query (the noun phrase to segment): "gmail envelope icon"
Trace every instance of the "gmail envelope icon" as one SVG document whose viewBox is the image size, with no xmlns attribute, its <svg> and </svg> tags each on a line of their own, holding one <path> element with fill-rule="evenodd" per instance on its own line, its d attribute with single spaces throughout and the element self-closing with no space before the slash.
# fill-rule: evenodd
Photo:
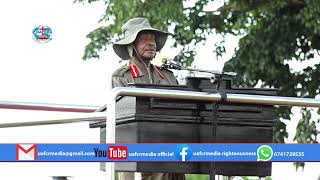
<svg viewBox="0 0 320 180">
<path fill-rule="evenodd" d="M 17 144 L 16 147 L 16 160 L 36 160 L 37 158 L 37 148 L 36 144 Z"/>
</svg>

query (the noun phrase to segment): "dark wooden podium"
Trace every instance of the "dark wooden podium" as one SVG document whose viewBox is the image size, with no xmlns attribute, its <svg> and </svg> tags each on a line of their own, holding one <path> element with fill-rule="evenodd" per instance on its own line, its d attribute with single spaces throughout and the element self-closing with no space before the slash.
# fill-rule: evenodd
<svg viewBox="0 0 320 180">
<path fill-rule="evenodd" d="M 217 106 L 210 102 L 200 102 L 181 100 L 135 97 L 123 97 L 117 102 L 116 109 L 116 142 L 119 143 L 272 143 L 273 128 L 276 120 L 272 106 L 248 104 L 233 104 L 221 103 Z M 199 174 L 208 174 L 214 166 L 216 174 L 228 176 L 271 176 L 271 162 L 216 162 L 212 163 L 166 162 L 157 163 L 143 162 L 122 162 L 115 165 L 116 171 L 158 172 L 167 172 Z M 172 89 L 189 91 L 216 92 L 216 85 L 210 83 L 209 79 L 205 78 L 187 78 L 187 86 L 158 86 L 142 84 L 134 84 L 135 87 L 167 89 Z M 232 88 L 230 78 L 224 77 L 218 90 L 225 93 L 244 94 L 267 95 L 271 96 L 276 95 L 276 89 L 236 88 Z M 100 137 L 101 143 L 105 143 L 105 122 L 90 123 L 91 128 L 101 128 L 101 132 Z"/>
</svg>

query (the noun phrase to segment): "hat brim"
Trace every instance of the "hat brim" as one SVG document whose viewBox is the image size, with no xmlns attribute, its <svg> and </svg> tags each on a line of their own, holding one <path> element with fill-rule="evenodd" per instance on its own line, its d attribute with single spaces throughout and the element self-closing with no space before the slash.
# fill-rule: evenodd
<svg viewBox="0 0 320 180">
<path fill-rule="evenodd" d="M 131 43 L 133 43 L 137 36 L 139 32 L 144 31 L 154 31 L 155 33 L 156 46 L 156 50 L 157 52 L 161 50 L 164 46 L 168 37 L 169 33 L 168 32 L 164 32 L 153 28 L 144 28 L 146 29 L 142 29 L 133 33 L 129 36 L 126 38 L 118 41 L 113 44 L 113 48 L 115 52 L 121 59 L 126 60 L 130 59 L 131 58 L 127 50 L 127 48 L 126 46 Z"/>
</svg>

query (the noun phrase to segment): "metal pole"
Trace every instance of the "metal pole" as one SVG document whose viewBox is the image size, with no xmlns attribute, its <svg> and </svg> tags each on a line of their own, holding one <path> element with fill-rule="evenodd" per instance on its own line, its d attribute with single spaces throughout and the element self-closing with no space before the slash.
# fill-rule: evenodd
<svg viewBox="0 0 320 180">
<path fill-rule="evenodd" d="M 83 112 L 85 113 L 94 112 L 101 107 L 97 106 L 85 105 L 62 104 L 49 103 L 29 102 L 9 101 L 0 101 L 0 109 L 13 109 L 32 110 L 52 111 L 72 112 Z"/>
<path fill-rule="evenodd" d="M 184 70 L 200 72 L 211 73 L 209 74 L 225 75 L 234 76 L 238 74 L 234 72 L 227 72 L 212 70 L 208 70 L 193 68 L 183 67 L 177 64 L 170 60 L 166 60 L 161 66 L 162 67 L 170 69 L 180 70 Z"/>
<path fill-rule="evenodd" d="M 20 127 L 29 126 L 47 125 L 58 124 L 64 124 L 78 122 L 98 121 L 102 121 L 105 120 L 105 113 L 103 112 L 97 112 L 95 113 L 78 114 L 68 115 L 64 115 L 64 117 L 62 118 L 53 118 L 45 120 L 41 120 L 37 121 L 33 120 L 33 119 L 29 121 L 24 120 L 23 122 L 19 121 L 13 122 L 9 119 L 8 121 L 10 122 L 3 122 L 3 120 L 0 120 L 0 128 Z"/>
<path fill-rule="evenodd" d="M 115 125 L 116 117 L 115 119 L 116 113 L 116 99 L 119 95 L 120 91 L 116 91 L 118 90 L 116 88 L 111 91 L 111 95 L 107 103 L 107 111 L 105 111 L 107 117 L 106 126 L 106 143 L 115 143 Z M 107 179 L 110 180 L 115 180 L 115 166 L 114 162 L 108 162 L 107 161 L 106 166 Z"/>
<path fill-rule="evenodd" d="M 116 87 L 111 92 L 111 97 L 118 96 L 155 97 L 162 98 L 192 100 L 212 102 L 216 102 L 221 101 L 221 97 L 220 93 L 200 92 L 189 91 L 173 90 L 162 89 L 140 88 Z M 320 107 L 320 101 L 312 98 L 301 98 L 291 97 L 271 96 L 259 95 L 237 94 L 233 94 L 229 93 L 231 94 L 227 94 L 226 102 L 231 103 L 248 103 L 252 104 L 273 105 L 293 106 L 312 107 Z M 116 98 L 110 98 L 114 100 Z"/>
<path fill-rule="evenodd" d="M 107 103 L 107 114 L 106 133 L 106 143 L 115 143 L 115 119 L 116 121 L 115 112 L 115 101 L 118 96 L 125 96 L 148 97 L 153 97 L 175 99 L 195 100 L 199 101 L 216 102 L 222 100 L 221 94 L 217 93 L 201 92 L 186 91 L 174 90 L 158 89 L 136 88 L 121 87 L 117 87 L 111 90 L 110 98 Z M 295 106 L 316 107 L 320 107 L 320 101 L 315 99 L 307 98 L 297 98 L 287 97 L 269 96 L 253 95 L 237 94 L 227 94 L 226 102 L 233 103 L 248 103 L 268 105 L 278 105 Z M 106 163 L 106 171 L 108 176 L 108 180 L 114 180 L 114 163 Z"/>
<path fill-rule="evenodd" d="M 253 104 L 272 105 L 292 106 L 311 107 L 320 107 L 320 100 L 318 100 L 310 98 L 299 98 L 291 97 L 271 96 L 254 95 L 238 94 L 227 94 L 227 101 L 225 102 L 234 103 L 246 103 Z"/>
<path fill-rule="evenodd" d="M 222 74 L 220 75 L 224 74 L 223 75 L 235 76 L 238 74 L 234 72 L 227 72 L 212 70 L 208 70 L 193 68 L 188 68 L 182 67 L 178 70 L 185 70 L 192 71 L 201 72 L 215 74 Z"/>
</svg>

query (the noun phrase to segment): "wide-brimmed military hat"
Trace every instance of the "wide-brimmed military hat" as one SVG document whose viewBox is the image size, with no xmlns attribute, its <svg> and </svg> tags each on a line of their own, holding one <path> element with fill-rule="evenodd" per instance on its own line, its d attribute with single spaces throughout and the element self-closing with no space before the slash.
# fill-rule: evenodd
<svg viewBox="0 0 320 180">
<path fill-rule="evenodd" d="M 168 37 L 168 32 L 161 31 L 157 29 L 151 27 L 150 23 L 149 22 L 146 18 L 139 17 L 131 19 L 124 24 L 121 29 L 124 34 L 124 39 L 118 41 L 113 44 L 113 48 L 115 52 L 118 56 L 124 60 L 127 60 L 131 58 L 128 51 L 127 46 L 128 44 L 133 43 L 137 36 L 139 32 L 144 31 L 154 31 L 156 42 L 156 51 L 160 51 L 163 47 Z"/>
</svg>

